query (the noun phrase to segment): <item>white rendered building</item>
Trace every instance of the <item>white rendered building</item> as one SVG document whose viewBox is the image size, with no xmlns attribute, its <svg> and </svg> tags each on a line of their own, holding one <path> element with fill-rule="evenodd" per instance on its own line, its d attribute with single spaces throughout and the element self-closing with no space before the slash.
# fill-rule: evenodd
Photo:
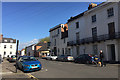
<svg viewBox="0 0 120 80">
<path fill-rule="evenodd" d="M 49 32 L 50 32 L 50 46 L 51 54 L 54 55 L 60 55 L 64 54 L 64 55 L 68 53 L 67 47 L 68 33 L 68 28 L 67 24 L 60 24 L 56 26 L 52 28 L 51 28 Z"/>
<path fill-rule="evenodd" d="M 3 35 L 0 35 L 0 55 L 3 57 L 1 58 L 6 57 L 13 55 L 16 55 L 16 39 L 8 38 L 4 38 Z"/>
<path fill-rule="evenodd" d="M 105 2 L 98 5 L 92 3 L 89 7 L 88 10 L 74 17 L 71 17 L 67 22 L 69 27 L 68 30 L 68 47 L 70 51 L 71 54 L 75 57 L 81 54 L 92 54 L 99 55 L 99 51 L 102 50 L 103 50 L 104 56 L 104 61 L 120 61 L 119 54 L 120 56 L 120 2 Z"/>
<path fill-rule="evenodd" d="M 21 54 L 19 55 L 24 56 L 25 54 L 25 49 L 22 49 L 21 52 Z"/>
</svg>

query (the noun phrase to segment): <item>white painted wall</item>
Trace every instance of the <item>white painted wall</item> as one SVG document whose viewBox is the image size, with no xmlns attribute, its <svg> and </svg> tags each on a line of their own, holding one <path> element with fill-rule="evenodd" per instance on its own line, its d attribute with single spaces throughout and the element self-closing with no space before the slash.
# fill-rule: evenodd
<svg viewBox="0 0 120 80">
<path fill-rule="evenodd" d="M 50 41 L 51 43 L 50 48 L 51 50 L 55 48 L 53 47 L 57 47 L 57 55 L 61 55 L 62 53 L 62 48 L 64 48 L 64 54 L 65 52 L 65 48 L 67 48 L 67 44 L 68 38 L 65 38 L 65 42 L 64 44 L 64 39 L 61 39 L 61 26 L 60 28 L 55 29 L 55 30 L 50 32 Z M 52 38 L 54 37 L 51 37 L 55 35 L 57 35 L 59 36 Z M 56 46 L 54 45 L 55 41 L 54 43 L 55 40 L 56 38 Z M 59 33 L 58 35 L 58 30 L 59 29 Z M 58 50 L 59 48 L 59 52 L 58 54 Z M 63 25 L 62 23 L 61 25 Z"/>
<path fill-rule="evenodd" d="M 103 6 L 98 8 L 98 7 L 92 9 L 87 11 L 86 13 L 85 11 L 85 15 L 79 18 L 68 23 L 68 42 L 71 41 L 76 41 L 76 33 L 79 32 L 79 38 L 81 39 L 85 38 L 92 37 L 92 28 L 97 27 L 97 35 L 109 34 L 108 33 L 108 23 L 115 22 L 115 30 L 117 33 L 120 29 L 120 24 L 118 27 L 118 10 L 120 7 L 120 3 L 110 3 L 108 4 L 105 3 L 101 5 L 105 5 Z M 85 45 L 86 49 L 85 52 L 89 54 L 89 53 L 93 53 L 93 45 L 96 44 L 98 45 L 98 54 L 101 49 L 102 49 L 105 55 L 105 60 L 108 60 L 108 55 L 109 53 L 107 52 L 107 48 L 106 46 L 110 44 L 115 44 L 115 47 L 118 43 L 118 41 L 116 40 L 112 41 L 111 39 L 110 41 L 108 41 L 100 43 L 94 43 L 94 44 L 92 43 L 84 45 L 79 45 L 81 46 L 79 47 L 80 53 L 78 54 L 83 54 L 83 48 Z M 114 10 L 114 16 L 108 18 L 107 13 L 107 9 L 111 8 L 112 6 Z M 76 50 L 76 46 L 72 46 L 74 47 L 71 47 L 73 56 L 75 57 L 77 56 L 76 53 L 77 53 Z M 96 13 L 96 22 L 92 23 L 92 21 L 91 16 L 95 15 Z M 116 53 L 114 53 L 118 56 L 118 52 L 117 49 L 120 49 L 120 47 L 116 47 Z M 79 28 L 76 29 L 76 22 L 79 22 Z M 117 58 L 116 56 L 116 62 L 118 59 L 118 57 Z M 118 9 L 118 4 L 119 4 L 119 8 Z M 120 12 L 119 13 L 120 15 Z"/>
<path fill-rule="evenodd" d="M 22 50 L 21 52 L 21 56 L 25 55 L 25 50 Z"/>
<path fill-rule="evenodd" d="M 0 43 L 0 53 L 2 56 L 3 57 L 7 57 L 9 54 L 9 56 L 14 55 L 16 55 L 16 43 Z M 4 45 L 6 45 L 6 48 L 4 50 Z M 10 48 L 10 45 L 12 45 L 12 48 Z M 4 55 L 4 52 L 6 52 L 6 55 Z M 12 54 L 9 53 L 12 52 Z"/>
</svg>

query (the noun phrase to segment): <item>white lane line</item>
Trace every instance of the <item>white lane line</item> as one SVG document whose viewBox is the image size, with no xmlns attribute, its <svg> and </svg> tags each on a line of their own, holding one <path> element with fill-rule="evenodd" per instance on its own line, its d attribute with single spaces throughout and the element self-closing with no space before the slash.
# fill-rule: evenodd
<svg viewBox="0 0 120 80">
<path fill-rule="evenodd" d="M 1 72 L 0 74 L 9 74 L 14 72 Z"/>
<path fill-rule="evenodd" d="M 48 70 L 49 69 L 45 69 L 46 73 Z"/>
</svg>

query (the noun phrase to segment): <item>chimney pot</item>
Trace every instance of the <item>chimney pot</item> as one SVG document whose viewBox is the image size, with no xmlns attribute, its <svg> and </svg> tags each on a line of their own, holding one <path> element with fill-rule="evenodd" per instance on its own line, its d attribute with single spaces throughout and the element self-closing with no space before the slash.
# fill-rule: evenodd
<svg viewBox="0 0 120 80">
<path fill-rule="evenodd" d="M 0 42 L 2 42 L 3 36 L 3 34 L 1 34 L 0 37 Z"/>
</svg>

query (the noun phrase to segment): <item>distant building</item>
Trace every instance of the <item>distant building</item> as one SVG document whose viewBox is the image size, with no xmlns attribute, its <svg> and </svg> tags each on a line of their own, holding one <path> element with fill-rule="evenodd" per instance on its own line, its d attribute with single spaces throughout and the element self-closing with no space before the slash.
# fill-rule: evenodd
<svg viewBox="0 0 120 80">
<path fill-rule="evenodd" d="M 94 4 L 93 3 L 89 5 L 88 10 L 76 16 L 70 18 L 67 23 L 68 23 L 69 28 L 68 33 L 68 44 L 67 44 L 70 51 L 73 56 L 76 57 L 81 54 L 90 54 L 99 55 L 100 50 L 103 50 L 104 60 L 105 61 L 120 61 L 119 54 L 120 56 L 120 2 L 104 2 L 98 5 Z"/>
<path fill-rule="evenodd" d="M 34 56 L 35 50 L 35 45 L 37 44 L 33 44 L 31 45 L 26 47 L 26 55 L 29 56 Z"/>
<path fill-rule="evenodd" d="M 20 51 L 20 55 L 23 56 L 25 55 L 25 49 L 23 49 Z"/>
<path fill-rule="evenodd" d="M 51 54 L 53 55 L 57 55 L 68 54 L 67 44 L 68 38 L 68 25 L 66 24 L 60 24 L 56 26 L 52 28 L 51 28 L 49 32 L 50 32 L 50 46 Z"/>
<path fill-rule="evenodd" d="M 49 47 L 49 42 L 43 41 L 45 42 L 38 42 L 40 43 L 36 44 L 35 49 L 36 51 L 35 50 L 35 55 L 36 57 L 40 57 L 49 55 L 50 52 Z"/>
<path fill-rule="evenodd" d="M 45 40 L 44 42 L 40 42 L 36 44 L 32 44 L 32 45 L 26 47 L 26 54 L 27 56 L 31 56 L 40 57 L 45 54 L 45 55 L 49 55 L 49 47 L 47 42 Z"/>
<path fill-rule="evenodd" d="M 3 37 L 3 35 L 0 35 L 0 55 L 3 57 L 7 57 L 12 55 L 16 55 L 16 39 L 8 38 Z"/>
</svg>

